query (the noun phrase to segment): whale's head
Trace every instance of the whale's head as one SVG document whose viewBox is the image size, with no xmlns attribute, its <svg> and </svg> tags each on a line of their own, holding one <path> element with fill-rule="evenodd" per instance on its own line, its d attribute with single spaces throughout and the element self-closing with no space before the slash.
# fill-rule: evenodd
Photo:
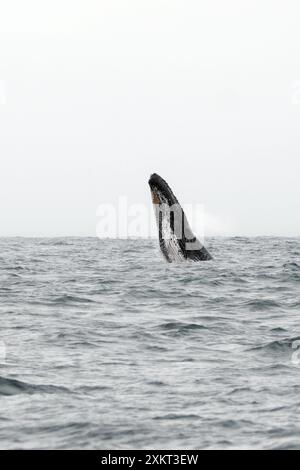
<svg viewBox="0 0 300 470">
<path fill-rule="evenodd" d="M 152 198 L 153 204 L 158 205 L 164 204 L 168 204 L 168 206 L 172 206 L 179 203 L 166 181 L 157 174 L 155 173 L 151 175 L 148 183 L 150 187 Z"/>
</svg>

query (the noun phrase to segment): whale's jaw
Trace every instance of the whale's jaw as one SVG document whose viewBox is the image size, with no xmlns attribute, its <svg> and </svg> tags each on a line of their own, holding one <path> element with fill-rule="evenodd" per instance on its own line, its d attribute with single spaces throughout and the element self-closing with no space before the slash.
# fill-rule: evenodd
<svg viewBox="0 0 300 470">
<path fill-rule="evenodd" d="M 203 261 L 212 259 L 211 255 L 195 236 L 193 235 L 183 210 L 174 194 L 168 184 L 158 174 L 152 174 L 149 180 L 149 185 L 151 190 L 152 200 L 156 217 L 159 235 L 159 244 L 162 252 L 168 262 L 172 262 L 189 260 L 196 261 Z"/>
</svg>

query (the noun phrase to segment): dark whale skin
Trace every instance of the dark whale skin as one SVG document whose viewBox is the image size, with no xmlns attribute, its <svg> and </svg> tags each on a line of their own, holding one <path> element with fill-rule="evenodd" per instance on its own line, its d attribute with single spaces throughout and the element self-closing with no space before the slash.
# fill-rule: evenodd
<svg viewBox="0 0 300 470">
<path fill-rule="evenodd" d="M 164 203 L 167 203 L 169 207 L 173 206 L 177 207 L 176 211 L 179 211 L 182 222 L 182 234 L 180 237 L 176 237 L 176 233 L 174 231 L 174 221 L 170 216 L 170 229 L 172 232 L 176 241 L 179 253 L 178 253 L 182 259 L 194 261 L 207 261 L 212 259 L 212 257 L 208 251 L 194 235 L 190 228 L 184 212 L 176 197 L 167 182 L 161 177 L 155 173 L 151 175 L 149 182 L 148 182 L 151 190 L 153 203 L 158 206 Z M 162 230 L 162 216 L 161 213 L 158 221 L 159 235 L 159 242 L 161 250 L 167 261 L 172 262 L 172 259 L 169 252 L 168 247 L 163 237 Z M 196 247 L 196 249 L 190 249 L 191 245 Z M 161 200 L 163 195 L 164 201 Z"/>
</svg>

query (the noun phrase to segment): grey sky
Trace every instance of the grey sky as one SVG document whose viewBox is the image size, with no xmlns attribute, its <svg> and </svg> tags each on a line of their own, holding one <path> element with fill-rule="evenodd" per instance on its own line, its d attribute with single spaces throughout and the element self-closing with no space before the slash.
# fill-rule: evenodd
<svg viewBox="0 0 300 470">
<path fill-rule="evenodd" d="M 207 234 L 300 235 L 299 201 L 300 147 L 300 35 L 299 20 L 300 6 L 298 1 L 145 0 L 19 1 L 2 2 L 0 13 L 0 235 L 58 236 L 63 235 L 95 235 L 97 222 L 96 211 L 100 203 L 117 202 L 119 195 L 128 196 L 129 202 L 151 204 L 147 181 L 151 172 L 157 172 L 167 180 L 182 203 L 204 203 L 208 217 Z"/>
</svg>

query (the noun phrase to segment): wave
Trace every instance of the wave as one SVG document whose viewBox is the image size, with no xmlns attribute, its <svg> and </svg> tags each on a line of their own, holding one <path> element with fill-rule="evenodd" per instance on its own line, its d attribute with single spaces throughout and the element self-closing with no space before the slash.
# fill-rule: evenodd
<svg viewBox="0 0 300 470">
<path fill-rule="evenodd" d="M 277 333 L 287 332 L 287 329 L 286 329 L 282 327 L 274 327 L 273 329 L 272 327 L 270 331 Z"/>
<path fill-rule="evenodd" d="M 281 304 L 273 300 L 269 299 L 255 299 L 248 301 L 244 304 L 249 307 L 253 310 L 267 310 L 273 308 L 281 308 Z"/>
<path fill-rule="evenodd" d="M 175 420 L 179 419 L 180 420 L 185 419 L 189 419 L 193 420 L 201 418 L 200 417 L 200 416 L 196 414 L 180 414 L 171 413 L 161 416 L 156 416 L 152 419 L 157 420 Z"/>
<path fill-rule="evenodd" d="M 291 281 L 291 280 L 298 281 L 300 280 L 300 265 L 295 262 L 288 262 L 283 265 L 284 270 L 285 274 L 288 274 L 288 280 Z"/>
<path fill-rule="evenodd" d="M 204 325 L 193 323 L 173 322 L 170 322 L 159 325 L 159 328 L 176 336 L 178 335 L 182 335 L 191 333 L 196 331 L 199 330 L 208 329 Z"/>
<path fill-rule="evenodd" d="M 280 340 L 275 340 L 256 346 L 249 349 L 249 351 L 260 351 L 260 350 L 268 352 L 276 352 L 293 351 L 292 346 L 295 341 L 300 341 L 300 337 L 298 335 L 297 337 L 287 338 Z"/>
<path fill-rule="evenodd" d="M 3 271 L 21 271 L 28 270 L 28 268 L 22 265 L 18 265 L 14 266 L 4 266 L 0 268 Z"/>
<path fill-rule="evenodd" d="M 50 303 L 59 304 L 78 303 L 94 303 L 94 300 L 92 300 L 88 298 L 75 296 L 66 294 L 58 297 L 53 298 Z"/>
<path fill-rule="evenodd" d="M 283 265 L 284 268 L 296 270 L 300 270 L 300 265 L 295 262 L 288 262 Z"/>
<path fill-rule="evenodd" d="M 31 384 L 14 379 L 10 378 L 7 378 L 0 376 L 0 396 L 10 396 L 20 394 L 48 393 L 54 393 L 66 391 L 70 391 L 67 388 L 58 386 L 50 385 L 41 385 Z"/>
</svg>

